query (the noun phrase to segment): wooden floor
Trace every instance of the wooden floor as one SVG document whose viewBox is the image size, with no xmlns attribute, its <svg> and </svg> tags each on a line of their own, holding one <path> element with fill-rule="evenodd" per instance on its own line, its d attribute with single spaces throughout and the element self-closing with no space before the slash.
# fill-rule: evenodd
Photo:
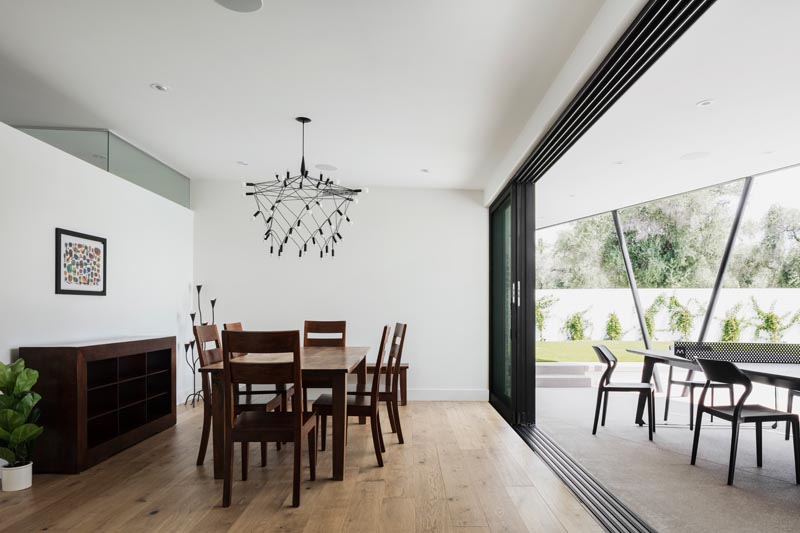
<svg viewBox="0 0 800 533">
<path fill-rule="evenodd" d="M 385 468 L 377 468 L 367 425 L 350 424 L 345 482 L 332 482 L 330 452 L 319 452 L 318 481 L 308 481 L 307 464 L 300 508 L 291 509 L 291 449 L 278 452 L 270 446 L 267 468 L 260 468 L 258 446 L 251 446 L 249 480 L 239 481 L 240 467 L 236 467 L 232 507 L 221 508 L 222 483 L 213 479 L 210 449 L 204 467 L 195 466 L 202 409 L 179 409 L 178 425 L 132 448 L 77 476 L 36 476 L 33 489 L 15 493 L 0 493 L 0 531 L 312 531 L 465 531 L 600 531 L 598 525 L 565 487 L 486 402 L 413 402 L 400 409 L 407 443 L 399 446 L 394 435 L 386 434 Z M 388 420 L 382 420 L 383 429 L 389 428 Z"/>
</svg>

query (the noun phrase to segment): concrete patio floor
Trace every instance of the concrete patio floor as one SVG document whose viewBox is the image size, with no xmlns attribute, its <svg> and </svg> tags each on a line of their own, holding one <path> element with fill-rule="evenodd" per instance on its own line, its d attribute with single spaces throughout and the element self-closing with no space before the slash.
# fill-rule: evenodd
<svg viewBox="0 0 800 533">
<path fill-rule="evenodd" d="M 763 468 L 756 468 L 755 424 L 742 425 L 734 486 L 726 485 L 731 432 L 729 422 L 716 420 L 712 423 L 706 417 L 701 433 L 697 465 L 691 467 L 690 460 L 693 433 L 688 428 L 688 399 L 678 397 L 673 391 L 668 424 L 663 422 L 664 394 L 658 394 L 656 402 L 657 430 L 652 443 L 648 441 L 647 428 L 634 425 L 636 395 L 629 393 L 610 394 L 606 427 L 599 427 L 596 437 L 591 434 L 597 388 L 538 388 L 537 393 L 537 424 L 552 437 L 602 483 L 653 527 L 660 531 L 797 531 L 800 526 L 800 485 L 795 484 L 794 456 L 791 441 L 784 441 L 784 425 L 773 431 L 768 425 L 764 430 Z M 768 406 L 774 405 L 773 389 L 759 386 L 750 399 Z M 779 406 L 785 409 L 786 391 L 779 391 Z M 634 381 L 636 376 L 620 375 L 617 380 Z M 719 403 L 726 403 L 726 394 L 720 394 Z"/>
</svg>

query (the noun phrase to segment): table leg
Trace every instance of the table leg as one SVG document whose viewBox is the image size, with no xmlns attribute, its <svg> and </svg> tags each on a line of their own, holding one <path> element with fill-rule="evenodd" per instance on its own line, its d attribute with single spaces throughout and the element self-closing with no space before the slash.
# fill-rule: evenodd
<svg viewBox="0 0 800 533">
<path fill-rule="evenodd" d="M 407 368 L 402 368 L 400 372 L 399 387 L 400 385 L 400 405 L 405 406 L 407 405 Z"/>
<path fill-rule="evenodd" d="M 212 373 L 211 379 L 212 383 L 212 431 L 213 453 L 213 470 L 215 479 L 222 479 L 224 475 L 224 407 L 224 374 L 221 372 Z"/>
<path fill-rule="evenodd" d="M 652 377 L 655 364 L 655 360 L 649 357 L 645 357 L 643 365 L 641 380 L 642 383 L 649 383 Z M 636 414 L 635 423 L 641 426 L 644 425 L 643 415 L 648 393 L 646 393 L 639 396 Z"/>
<path fill-rule="evenodd" d="M 366 356 L 356 370 L 357 374 L 357 382 L 362 385 L 366 384 L 367 376 L 367 369 Z M 366 417 L 359 417 L 359 424 L 366 424 Z M 380 379 L 380 374 L 377 369 L 372 379 Z"/>
<path fill-rule="evenodd" d="M 333 479 L 339 481 L 343 480 L 344 476 L 346 447 L 345 444 L 345 436 L 347 421 L 347 373 L 341 373 L 334 376 L 331 383 L 332 391 L 332 443 L 333 451 L 332 455 L 333 465 Z"/>
</svg>

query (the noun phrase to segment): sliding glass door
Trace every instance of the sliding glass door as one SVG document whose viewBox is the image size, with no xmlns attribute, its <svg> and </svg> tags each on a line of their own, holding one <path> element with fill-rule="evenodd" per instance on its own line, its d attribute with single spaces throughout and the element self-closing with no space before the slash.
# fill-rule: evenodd
<svg viewBox="0 0 800 533">
<path fill-rule="evenodd" d="M 490 400 L 497 410 L 507 419 L 511 419 L 512 409 L 512 306 L 515 300 L 514 295 L 515 286 L 512 276 L 512 201 L 510 193 L 506 193 L 492 209 L 490 215 Z"/>
</svg>

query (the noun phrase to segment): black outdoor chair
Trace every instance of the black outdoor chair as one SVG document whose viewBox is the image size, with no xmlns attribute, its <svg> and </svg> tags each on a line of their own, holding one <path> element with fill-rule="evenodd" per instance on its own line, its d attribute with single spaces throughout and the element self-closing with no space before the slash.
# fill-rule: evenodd
<svg viewBox="0 0 800 533">
<path fill-rule="evenodd" d="M 800 423 L 797 415 L 755 404 L 745 404 L 753 388 L 751 380 L 734 364 L 728 361 L 703 359 L 697 359 L 708 380 L 700 396 L 694 433 L 691 464 L 695 466 L 703 413 L 707 412 L 732 423 L 732 431 L 728 478 L 727 485 L 732 485 L 734 476 L 740 424 L 754 422 L 756 426 L 756 444 L 757 466 L 762 467 L 762 426 L 764 422 L 772 422 L 785 421 L 791 424 L 793 433 L 796 481 L 800 485 Z M 725 406 L 706 406 L 704 402 L 712 381 L 744 386 L 745 390 L 735 405 Z"/>
<path fill-rule="evenodd" d="M 670 366 L 667 383 L 664 416 L 664 421 L 667 421 L 670 403 L 670 399 L 671 389 L 673 384 L 688 387 L 690 396 L 689 401 L 689 429 L 693 431 L 694 411 L 694 401 L 695 389 L 704 387 L 708 383 L 704 380 L 697 380 L 691 379 L 692 371 L 690 371 L 685 380 L 673 379 L 673 373 L 674 367 Z M 734 396 L 733 385 L 721 383 L 710 383 L 711 395 L 711 406 L 715 403 L 714 393 L 715 389 L 728 389 L 731 403 L 734 404 Z M 713 415 L 711 419 L 713 422 Z"/>
<path fill-rule="evenodd" d="M 788 395 L 787 412 L 791 413 L 793 406 L 793 400 L 795 396 L 800 397 L 800 391 L 796 390 L 789 390 Z M 785 440 L 789 440 L 790 430 L 790 424 L 787 420 L 785 432 Z"/>
<path fill-rule="evenodd" d="M 605 425 L 608 397 L 608 392 L 635 392 L 646 397 L 648 406 L 647 410 L 649 439 L 652 441 L 655 428 L 655 390 L 653 384 L 637 382 L 629 383 L 609 383 L 618 361 L 615 355 L 604 345 L 593 345 L 594 349 L 600 362 L 606 364 L 607 367 L 600 379 L 592 435 L 596 434 L 598 421 L 602 404 L 602 415 L 601 426 Z"/>
</svg>

